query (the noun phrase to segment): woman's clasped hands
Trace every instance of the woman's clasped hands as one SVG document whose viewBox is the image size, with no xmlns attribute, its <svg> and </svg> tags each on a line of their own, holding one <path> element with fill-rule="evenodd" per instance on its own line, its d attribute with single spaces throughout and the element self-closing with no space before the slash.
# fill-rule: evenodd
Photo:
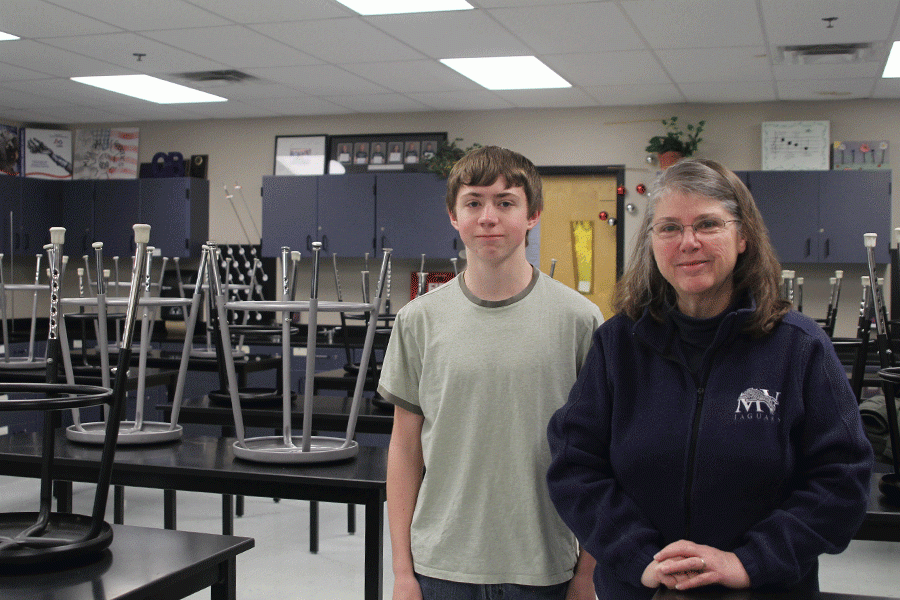
<svg viewBox="0 0 900 600">
<path fill-rule="evenodd" d="M 685 590 L 715 584 L 734 589 L 744 589 L 750 586 L 749 576 L 738 557 L 733 552 L 724 552 L 713 547 L 701 545 L 685 540 L 681 540 L 668 545 L 655 555 L 653 560 L 644 570 L 641 581 L 644 586 L 652 588 L 663 586 L 670 589 Z"/>
</svg>

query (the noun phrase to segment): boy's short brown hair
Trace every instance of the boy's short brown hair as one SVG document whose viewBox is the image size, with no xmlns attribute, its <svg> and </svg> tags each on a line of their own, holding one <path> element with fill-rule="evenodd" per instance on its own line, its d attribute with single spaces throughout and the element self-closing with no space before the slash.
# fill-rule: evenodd
<svg viewBox="0 0 900 600">
<path fill-rule="evenodd" d="M 543 210 L 542 182 L 535 166 L 529 159 L 514 151 L 494 146 L 486 146 L 472 150 L 462 157 L 453 167 L 448 177 L 446 201 L 448 210 L 455 218 L 456 202 L 461 186 L 489 186 L 495 183 L 499 177 L 503 176 L 510 187 L 523 187 L 528 203 L 528 217 L 533 217 Z"/>
</svg>

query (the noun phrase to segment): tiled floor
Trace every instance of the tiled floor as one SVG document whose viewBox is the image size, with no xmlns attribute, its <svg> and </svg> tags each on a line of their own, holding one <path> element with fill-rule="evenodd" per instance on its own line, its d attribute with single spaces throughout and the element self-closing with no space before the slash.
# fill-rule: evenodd
<svg viewBox="0 0 900 600">
<path fill-rule="evenodd" d="M 275 501 L 262 498 L 245 498 L 245 516 L 235 519 L 235 535 L 255 537 L 256 547 L 238 557 L 238 600 L 259 600 L 275 598 L 306 600 L 341 600 L 362 598 L 363 578 L 363 510 L 357 509 L 357 535 L 348 535 L 346 528 L 346 505 L 320 504 L 320 547 L 317 555 L 308 552 L 308 503 L 299 501 Z M 876 542 L 853 542 L 842 555 L 822 557 L 820 579 L 823 590 L 847 593 L 856 593 L 900 598 L 900 544 Z M 178 497 L 178 529 L 212 533 L 221 533 L 221 499 L 217 495 L 181 492 Z M 162 527 L 162 491 L 128 488 L 126 492 L 126 524 L 154 527 Z M 0 477 L 0 512 L 35 510 L 38 488 L 36 480 Z M 89 514 L 93 495 L 92 485 L 75 484 L 74 512 Z M 387 527 L 385 527 L 384 575 L 385 579 L 384 597 L 390 599 L 393 581 Z M 206 591 L 191 596 L 191 600 L 205 600 L 209 597 Z"/>
</svg>

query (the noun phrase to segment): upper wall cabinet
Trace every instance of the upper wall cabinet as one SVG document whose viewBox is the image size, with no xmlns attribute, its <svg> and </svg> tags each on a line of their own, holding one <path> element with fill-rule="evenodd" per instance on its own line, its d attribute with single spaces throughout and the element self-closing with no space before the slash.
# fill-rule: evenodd
<svg viewBox="0 0 900 600">
<path fill-rule="evenodd" d="M 132 226 L 139 221 L 139 182 L 135 180 L 76 180 L 63 183 L 62 221 L 66 229 L 66 252 L 72 255 L 93 254 L 92 245 L 95 241 L 102 241 L 104 256 L 129 256 L 133 255 Z"/>
<path fill-rule="evenodd" d="M 144 221 L 152 226 L 150 243 L 166 256 L 199 256 L 201 246 L 208 239 L 209 207 L 209 185 L 207 180 L 192 178 L 57 181 L 29 178 L 1 177 L 0 185 L 0 232 L 3 238 L 0 248 L 10 247 L 6 240 L 13 245 L 17 254 L 41 253 L 49 238 L 49 227 L 62 226 L 67 229 L 64 252 L 72 257 L 92 253 L 91 245 L 97 241 L 104 242 L 104 256 L 130 256 L 134 252 L 132 225 Z M 10 233 L 10 218 L 14 224 Z"/>
<path fill-rule="evenodd" d="M 876 260 L 881 263 L 888 263 L 891 225 L 891 171 L 748 171 L 738 173 L 748 186 L 761 212 L 780 260 L 785 263 L 863 263 L 867 261 L 862 235 L 872 232 L 879 234 Z"/>
<path fill-rule="evenodd" d="M 150 245 L 158 249 L 163 256 L 176 257 L 199 257 L 203 245 L 209 239 L 209 180 L 194 178 L 140 178 L 140 201 L 139 222 L 151 225 Z"/>
<path fill-rule="evenodd" d="M 463 247 L 457 233 L 450 223 L 445 200 L 447 186 L 445 180 L 432 173 L 397 173 L 379 175 L 377 182 L 376 220 L 378 252 L 387 247 L 393 248 L 394 255 L 400 257 L 418 257 L 424 254 L 429 258 L 454 258 Z"/>
<path fill-rule="evenodd" d="M 446 183 L 434 175 L 418 173 L 366 173 L 356 174 L 312 176 L 267 176 L 263 178 L 263 256 L 279 256 L 282 245 L 305 253 L 310 251 L 312 241 L 322 241 L 324 251 L 344 257 L 378 253 L 385 247 L 391 247 L 396 258 L 418 258 L 423 253 L 430 258 L 449 258 L 456 255 L 455 231 L 449 223 L 444 202 Z"/>
</svg>

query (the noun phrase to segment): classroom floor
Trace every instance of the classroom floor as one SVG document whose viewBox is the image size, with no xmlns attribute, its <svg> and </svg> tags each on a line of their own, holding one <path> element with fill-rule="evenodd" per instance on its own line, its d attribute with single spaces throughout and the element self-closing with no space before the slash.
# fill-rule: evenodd
<svg viewBox="0 0 900 600">
<path fill-rule="evenodd" d="M 343 600 L 362 597 L 363 581 L 362 573 L 364 517 L 362 507 L 357 507 L 357 534 L 347 534 L 347 510 L 345 505 L 320 503 L 320 545 L 318 554 L 310 554 L 308 547 L 309 503 L 304 501 L 245 498 L 245 515 L 235 519 L 235 535 L 255 538 L 256 546 L 237 557 L 238 600 L 259 600 L 277 598 L 304 600 Z M 854 541 L 842 555 L 822 557 L 820 579 L 822 590 L 900 598 L 900 578 L 897 574 L 900 563 L 900 544 L 879 542 Z M 221 499 L 218 495 L 180 492 L 178 496 L 177 524 L 179 529 L 211 533 L 221 533 Z M 162 527 L 162 491 L 127 487 L 125 521 L 128 525 Z M 35 480 L 0 476 L 0 512 L 36 510 L 39 483 Z M 73 504 L 75 513 L 89 514 L 93 495 L 93 486 L 75 483 Z M 384 598 L 391 598 L 393 580 L 388 532 L 385 525 L 384 578 Z M 191 600 L 207 600 L 210 592 L 204 591 L 191 596 Z M 110 501 L 108 520 L 112 520 Z"/>
</svg>

